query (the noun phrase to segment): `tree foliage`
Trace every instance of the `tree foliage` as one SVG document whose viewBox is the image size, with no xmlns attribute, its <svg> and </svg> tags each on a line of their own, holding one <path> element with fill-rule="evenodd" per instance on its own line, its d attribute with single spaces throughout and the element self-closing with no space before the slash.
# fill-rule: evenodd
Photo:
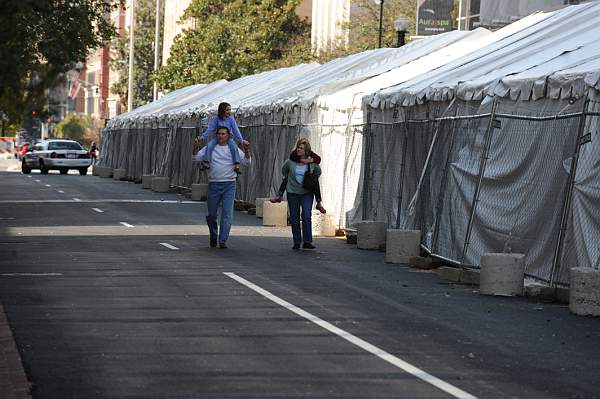
<svg viewBox="0 0 600 399">
<path fill-rule="evenodd" d="M 135 18 L 136 22 L 134 35 L 134 69 L 133 73 L 134 87 L 134 96 L 133 100 L 134 108 L 145 104 L 153 100 L 154 68 L 156 7 L 156 0 L 136 0 L 135 11 Z M 118 73 L 119 79 L 110 89 L 124 100 L 128 97 L 129 46 L 129 31 L 123 35 L 114 39 L 111 45 L 111 68 Z M 164 19 L 161 17 L 159 33 L 161 33 Z M 159 54 L 162 48 L 158 48 Z M 165 14 L 161 12 L 161 16 Z"/>
<path fill-rule="evenodd" d="M 265 0 L 259 1 L 237 0 L 193 0 L 184 14 L 183 20 L 194 20 L 194 27 L 186 30 L 174 40 L 169 61 L 159 72 L 158 79 L 161 88 L 174 89 L 192 84 L 225 79 L 229 80 L 310 59 L 309 25 L 300 19 L 295 12 L 300 0 Z"/>
<path fill-rule="evenodd" d="M 342 37 L 338 37 L 338 42 L 319 54 L 319 62 L 327 61 L 342 56 L 360 52 L 378 47 L 380 5 L 371 0 L 354 0 L 350 12 L 350 21 L 341 25 L 349 32 L 347 40 Z M 394 26 L 395 19 L 401 15 L 405 15 L 409 21 L 409 31 L 407 35 L 415 35 L 415 26 L 416 0 L 385 0 L 383 7 L 382 42 L 382 47 L 396 47 L 397 36 Z"/>
<path fill-rule="evenodd" d="M 55 126 L 55 134 L 57 138 L 63 138 L 75 140 L 81 143 L 85 146 L 89 146 L 92 141 L 98 142 L 98 136 L 97 131 L 98 131 L 92 118 L 86 115 L 79 116 L 79 115 L 72 114 L 67 116 L 59 123 Z"/>
<path fill-rule="evenodd" d="M 45 90 L 52 85 L 57 76 L 69 69 L 76 61 L 84 61 L 90 49 L 100 47 L 115 34 L 114 29 L 104 16 L 121 0 L 20 0 L 18 1 L 0 1 L 0 80 L 0 115 L 14 123 L 33 110 L 43 111 L 45 103 Z"/>
</svg>

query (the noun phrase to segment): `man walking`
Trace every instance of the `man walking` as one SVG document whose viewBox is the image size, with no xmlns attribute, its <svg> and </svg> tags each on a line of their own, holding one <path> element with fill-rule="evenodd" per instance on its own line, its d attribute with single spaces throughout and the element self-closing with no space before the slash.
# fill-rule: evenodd
<svg viewBox="0 0 600 399">
<path fill-rule="evenodd" d="M 236 179 L 237 175 L 235 169 L 236 164 L 228 145 L 229 135 L 229 129 L 225 127 L 218 127 L 216 135 L 217 144 L 212 153 L 211 164 L 208 177 L 208 195 L 207 199 L 208 215 L 206 218 L 209 229 L 210 237 L 210 247 L 217 247 L 217 239 L 220 248 L 227 248 L 226 243 L 230 232 L 234 209 L 234 202 L 236 190 Z M 247 165 L 251 162 L 249 145 L 244 145 L 244 149 L 243 153 L 238 147 L 239 157 L 242 165 Z M 220 229 L 217 225 L 217 213 L 220 203 L 222 207 L 220 223 Z M 195 157 L 202 160 L 207 150 L 206 145 Z"/>
</svg>

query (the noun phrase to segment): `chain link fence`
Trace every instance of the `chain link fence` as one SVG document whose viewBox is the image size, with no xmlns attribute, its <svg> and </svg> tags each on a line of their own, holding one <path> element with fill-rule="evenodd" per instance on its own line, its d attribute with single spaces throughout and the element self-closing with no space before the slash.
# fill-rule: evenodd
<svg viewBox="0 0 600 399">
<path fill-rule="evenodd" d="M 600 232 L 600 185 L 597 178 L 600 167 L 600 149 L 595 139 L 598 134 L 598 104 L 589 102 L 585 111 L 581 100 L 570 107 L 579 107 L 579 112 L 563 113 L 548 111 L 549 115 L 537 116 L 500 113 L 494 101 L 491 113 L 474 113 L 456 106 L 447 108 L 456 116 L 442 116 L 419 119 L 407 117 L 402 121 L 368 121 L 364 164 L 363 219 L 385 220 L 390 227 L 422 230 L 422 248 L 430 253 L 466 267 L 478 268 L 481 255 L 488 252 L 524 253 L 526 257 L 526 275 L 554 285 L 568 285 L 568 268 L 578 265 L 600 267 L 600 244 L 597 239 Z M 577 155 L 580 151 L 579 164 L 577 169 Z M 571 181 L 575 170 L 577 179 Z"/>
</svg>

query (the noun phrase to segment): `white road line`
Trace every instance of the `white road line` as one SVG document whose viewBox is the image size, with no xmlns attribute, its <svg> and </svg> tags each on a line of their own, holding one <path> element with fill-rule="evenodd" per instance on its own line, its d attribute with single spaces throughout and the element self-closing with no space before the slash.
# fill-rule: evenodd
<svg viewBox="0 0 600 399">
<path fill-rule="evenodd" d="M 103 213 L 104 211 L 98 208 L 92 208 L 93 211 L 94 209 L 94 211 L 99 213 Z"/>
<path fill-rule="evenodd" d="M 0 200 L 0 204 L 12 204 L 35 203 L 71 203 L 75 202 L 88 203 L 141 203 L 164 204 L 198 204 L 205 205 L 205 202 L 197 201 L 164 200 L 148 200 L 126 199 L 86 199 L 72 198 L 74 199 L 58 200 L 60 199 L 50 200 Z M 63 193 L 65 191 L 57 191 Z"/>
<path fill-rule="evenodd" d="M 64 274 L 60 273 L 2 273 L 4 274 L 0 274 L 0 276 L 13 277 L 29 277 L 48 276 L 61 276 Z"/>
<path fill-rule="evenodd" d="M 160 243 L 160 245 L 164 245 L 163 246 L 172 250 L 178 250 L 180 249 L 170 244 L 166 243 Z"/>
<path fill-rule="evenodd" d="M 129 228 L 133 228 L 134 226 L 125 222 L 120 222 L 120 224 L 124 226 Z"/>
<path fill-rule="evenodd" d="M 38 179 L 36 179 L 35 182 L 39 182 L 37 183 L 42 182 Z"/>
<path fill-rule="evenodd" d="M 64 191 L 62 190 L 57 190 L 58 193 L 64 194 Z"/>
<path fill-rule="evenodd" d="M 268 291 L 245 279 L 231 272 L 224 272 L 224 274 L 279 305 L 319 326 L 393 365 L 414 376 L 424 381 L 457 398 L 464 399 L 477 399 L 476 397 L 432 375 L 369 343 L 358 337 L 335 326 L 272 294 Z"/>
<path fill-rule="evenodd" d="M 45 187 L 51 187 L 51 185 L 47 184 L 45 184 Z"/>
</svg>

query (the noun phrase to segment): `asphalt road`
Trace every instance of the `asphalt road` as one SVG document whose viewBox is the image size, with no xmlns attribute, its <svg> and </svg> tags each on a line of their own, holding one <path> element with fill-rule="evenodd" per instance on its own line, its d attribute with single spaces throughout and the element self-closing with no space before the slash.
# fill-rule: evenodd
<svg viewBox="0 0 600 399">
<path fill-rule="evenodd" d="M 41 176 L 36 170 L 28 176 L 15 172 L 0 172 L 0 295 L 36 398 L 479 398 L 600 398 L 600 319 L 572 316 L 565 305 L 540 303 L 524 298 L 481 297 L 475 287 L 445 283 L 432 273 L 384 263 L 381 252 L 361 251 L 339 239 L 316 238 L 317 251 L 293 251 L 290 230 L 262 227 L 258 218 L 237 211 L 228 250 L 208 248 L 205 203 L 192 203 L 180 195 L 152 193 L 135 184 L 88 176 L 50 174 Z"/>
</svg>

